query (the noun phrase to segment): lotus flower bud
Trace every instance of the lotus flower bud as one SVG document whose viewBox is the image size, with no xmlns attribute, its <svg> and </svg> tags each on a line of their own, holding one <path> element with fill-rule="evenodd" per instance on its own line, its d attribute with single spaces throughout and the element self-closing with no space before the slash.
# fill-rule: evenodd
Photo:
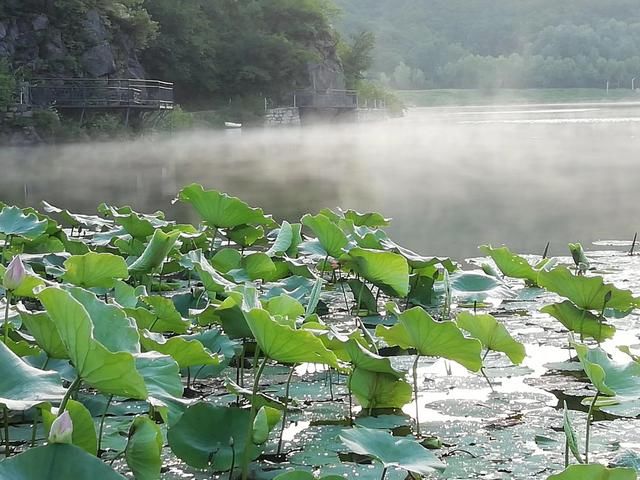
<svg viewBox="0 0 640 480">
<path fill-rule="evenodd" d="M 52 423 L 48 439 L 49 443 L 63 443 L 72 444 L 73 425 L 71 417 L 68 411 L 64 411 L 62 415 L 58 416 Z"/>
<path fill-rule="evenodd" d="M 15 256 L 9 265 L 4 275 L 3 281 L 3 285 L 5 289 L 10 290 L 14 290 L 19 287 L 19 286 L 27 275 L 24 265 L 21 260 L 20 256 Z"/>
</svg>

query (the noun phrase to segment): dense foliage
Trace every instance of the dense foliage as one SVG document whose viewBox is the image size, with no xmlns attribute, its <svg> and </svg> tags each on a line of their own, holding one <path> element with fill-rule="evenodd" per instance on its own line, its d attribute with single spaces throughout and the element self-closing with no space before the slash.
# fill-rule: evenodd
<svg viewBox="0 0 640 480">
<path fill-rule="evenodd" d="M 482 0 L 471 2 L 460 0 L 403 0 L 392 2 L 381 2 L 374 0 L 336 0 L 343 9 L 342 28 L 345 32 L 358 32 L 364 29 L 375 32 L 378 40 L 375 55 L 375 72 L 396 87 L 403 89 L 415 88 L 552 87 L 603 87 L 608 79 L 612 86 L 630 87 L 632 78 L 640 73 L 640 12 L 635 1 L 627 0 L 600 1 L 592 0 L 572 0 L 560 2 L 552 0 L 534 0 L 523 2 L 504 0 Z"/>
</svg>

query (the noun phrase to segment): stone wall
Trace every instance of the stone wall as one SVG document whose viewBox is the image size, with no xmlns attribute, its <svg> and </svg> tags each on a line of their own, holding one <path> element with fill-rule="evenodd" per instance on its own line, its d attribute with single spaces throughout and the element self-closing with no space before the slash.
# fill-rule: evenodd
<svg viewBox="0 0 640 480">
<path fill-rule="evenodd" d="M 276 108 L 267 110 L 265 117 L 265 126 L 270 127 L 283 126 L 300 125 L 300 113 L 298 107 L 287 107 L 283 108 Z"/>
<path fill-rule="evenodd" d="M 43 140 L 33 124 L 34 115 L 34 111 L 23 105 L 8 106 L 5 110 L 0 110 L 0 145 L 9 146 L 28 146 L 40 144 Z"/>
</svg>

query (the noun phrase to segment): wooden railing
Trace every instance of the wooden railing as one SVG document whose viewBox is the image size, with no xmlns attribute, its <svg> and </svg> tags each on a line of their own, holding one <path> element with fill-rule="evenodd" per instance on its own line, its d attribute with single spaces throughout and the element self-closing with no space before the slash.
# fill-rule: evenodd
<svg viewBox="0 0 640 480">
<path fill-rule="evenodd" d="M 155 80 L 125 79 L 47 78 L 37 78 L 23 85 L 20 96 L 23 103 L 34 106 L 44 107 L 53 106 L 59 108 L 128 108 L 161 110 L 173 108 L 174 104 L 173 84 Z"/>
</svg>

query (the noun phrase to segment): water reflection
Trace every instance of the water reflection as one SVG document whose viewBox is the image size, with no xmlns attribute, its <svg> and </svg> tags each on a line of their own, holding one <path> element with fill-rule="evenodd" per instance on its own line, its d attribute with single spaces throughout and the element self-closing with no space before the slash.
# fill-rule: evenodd
<svg viewBox="0 0 640 480">
<path fill-rule="evenodd" d="M 464 109 L 416 110 L 406 118 L 377 125 L 341 126 L 300 130 L 245 131 L 240 135 L 207 132 L 125 142 L 0 150 L 0 201 L 36 206 L 43 199 L 73 211 L 94 213 L 97 203 L 129 204 L 142 211 L 165 210 L 172 219 L 198 221 L 185 206 L 169 204 L 180 187 L 193 181 L 234 194 L 274 214 L 277 219 L 295 221 L 305 212 L 338 206 L 363 210 L 378 210 L 395 219 L 390 232 L 403 244 L 426 254 L 450 255 L 458 258 L 475 254 L 477 245 L 484 243 L 508 244 L 518 251 L 539 252 L 550 239 L 553 254 L 564 253 L 567 241 L 591 242 L 600 238 L 630 238 L 638 227 L 634 222 L 640 173 L 635 160 L 640 146 L 639 125 L 632 119 L 640 117 L 640 108 L 578 107 L 528 109 L 520 106 L 508 109 Z"/>
</svg>

